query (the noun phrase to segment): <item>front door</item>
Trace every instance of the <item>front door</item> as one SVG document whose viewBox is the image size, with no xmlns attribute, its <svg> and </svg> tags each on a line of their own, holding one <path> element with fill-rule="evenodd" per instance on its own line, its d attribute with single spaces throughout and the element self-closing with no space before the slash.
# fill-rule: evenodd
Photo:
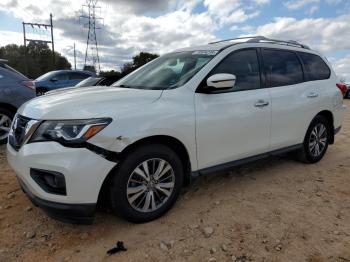
<svg viewBox="0 0 350 262">
<path fill-rule="evenodd" d="M 196 133 L 198 166 L 201 169 L 218 165 L 252 156 L 266 152 L 269 148 L 269 142 L 271 119 L 271 105 L 269 89 L 261 88 L 260 71 L 257 49 L 243 49 L 232 53 L 227 56 L 213 69 L 207 77 L 220 73 L 227 73 L 236 75 L 236 83 L 234 87 L 228 90 L 216 91 L 209 93 L 195 93 Z"/>
</svg>

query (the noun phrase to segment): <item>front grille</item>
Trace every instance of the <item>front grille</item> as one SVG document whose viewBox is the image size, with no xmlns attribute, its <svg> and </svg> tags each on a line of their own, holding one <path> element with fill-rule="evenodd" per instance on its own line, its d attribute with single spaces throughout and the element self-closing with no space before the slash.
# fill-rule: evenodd
<svg viewBox="0 0 350 262">
<path fill-rule="evenodd" d="M 28 118 L 17 114 L 13 122 L 9 136 L 9 143 L 14 149 L 18 151 L 25 141 L 26 135 L 28 132 L 27 124 L 32 120 Z"/>
</svg>

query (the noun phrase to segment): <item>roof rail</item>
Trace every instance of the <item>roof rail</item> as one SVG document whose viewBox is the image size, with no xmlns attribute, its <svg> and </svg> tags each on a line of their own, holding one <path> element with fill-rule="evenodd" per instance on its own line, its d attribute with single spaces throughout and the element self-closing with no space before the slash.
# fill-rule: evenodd
<svg viewBox="0 0 350 262">
<path fill-rule="evenodd" d="M 4 59 L 0 59 L 0 63 L 8 63 L 8 60 Z"/>
<path fill-rule="evenodd" d="M 248 40 L 244 43 L 258 43 L 262 42 L 275 44 L 279 44 L 283 45 L 299 47 L 307 49 L 311 49 L 306 45 L 302 44 L 294 40 L 288 40 L 288 41 L 272 39 L 264 37 L 265 36 L 249 36 L 247 37 L 243 37 L 227 39 L 209 43 L 209 44 L 213 44 L 225 42 L 229 42 L 235 40 Z"/>
</svg>

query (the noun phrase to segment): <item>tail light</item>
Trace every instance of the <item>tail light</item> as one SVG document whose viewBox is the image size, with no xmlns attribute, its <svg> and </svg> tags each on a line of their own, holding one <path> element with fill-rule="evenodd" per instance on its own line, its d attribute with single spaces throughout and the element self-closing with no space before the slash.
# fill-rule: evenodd
<svg viewBox="0 0 350 262">
<path fill-rule="evenodd" d="M 344 97 L 347 92 L 347 88 L 346 84 L 342 83 L 337 83 L 336 85 L 339 89 L 341 92 Z"/>
<path fill-rule="evenodd" d="M 22 81 L 22 84 L 28 88 L 33 89 L 31 90 L 35 90 L 35 85 L 34 81 L 33 81 L 27 80 L 29 81 Z"/>
</svg>

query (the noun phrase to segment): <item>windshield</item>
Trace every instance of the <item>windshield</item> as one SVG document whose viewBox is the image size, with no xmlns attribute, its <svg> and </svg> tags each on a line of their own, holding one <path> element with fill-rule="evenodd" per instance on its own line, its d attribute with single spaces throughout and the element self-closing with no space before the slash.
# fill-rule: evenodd
<svg viewBox="0 0 350 262">
<path fill-rule="evenodd" d="M 43 81 L 47 80 L 51 78 L 51 76 L 55 75 L 56 72 L 54 71 L 50 72 L 49 72 L 42 75 L 36 79 L 34 80 L 39 81 Z"/>
<path fill-rule="evenodd" d="M 181 86 L 187 82 L 216 55 L 218 51 L 188 51 L 186 52 L 182 52 L 167 54 L 151 62 L 136 72 L 130 74 L 113 85 L 118 87 L 143 89 L 162 90 L 175 88 Z"/>
<path fill-rule="evenodd" d="M 88 77 L 77 84 L 76 87 L 83 87 L 94 86 L 103 78 L 89 77 Z"/>
</svg>

